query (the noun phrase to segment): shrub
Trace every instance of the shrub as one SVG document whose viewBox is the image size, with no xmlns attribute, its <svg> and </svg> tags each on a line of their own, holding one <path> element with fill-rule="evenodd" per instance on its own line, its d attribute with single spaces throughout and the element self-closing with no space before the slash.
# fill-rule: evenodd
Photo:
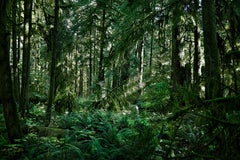
<svg viewBox="0 0 240 160">
<path fill-rule="evenodd" d="M 73 113 L 69 115 L 61 116 L 59 120 L 59 127 L 69 129 L 69 134 L 60 140 L 55 137 L 39 138 L 40 137 L 29 136 L 28 138 L 26 147 L 28 159 L 34 158 L 35 159 L 65 159 L 63 160 L 72 159 L 79 159 L 90 160 L 94 159 L 99 160 L 117 160 L 123 159 L 128 160 L 137 159 L 142 160 L 153 159 L 153 157 L 157 143 L 156 137 L 158 137 L 154 131 L 154 128 L 147 119 L 137 117 L 135 118 L 124 115 L 120 113 L 106 112 L 102 110 L 97 110 L 99 111 L 91 112 Z"/>
<path fill-rule="evenodd" d="M 55 111 L 59 113 L 63 113 L 67 111 L 70 112 L 74 111 L 73 110 L 77 108 L 77 106 L 76 95 L 71 91 L 70 87 L 67 87 L 61 91 L 56 95 L 55 100 Z"/>
<path fill-rule="evenodd" d="M 145 89 L 144 93 L 140 99 L 140 100 L 138 103 L 140 107 L 149 111 L 156 112 L 165 112 L 169 109 L 167 109 L 167 105 L 169 101 L 170 97 L 170 92 L 168 84 L 165 82 L 159 82 L 161 83 L 156 83 L 149 86 Z"/>
</svg>

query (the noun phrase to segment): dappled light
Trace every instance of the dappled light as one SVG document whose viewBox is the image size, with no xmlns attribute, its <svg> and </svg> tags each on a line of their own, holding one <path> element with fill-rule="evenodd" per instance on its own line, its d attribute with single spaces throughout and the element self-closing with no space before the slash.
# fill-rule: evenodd
<svg viewBox="0 0 240 160">
<path fill-rule="evenodd" d="M 240 36 L 240 4 L 238 0 L 138 0 L 1 0 L 0 5 L 0 154 L 0 160 L 143 160 L 240 160 L 240 155 Z"/>
</svg>

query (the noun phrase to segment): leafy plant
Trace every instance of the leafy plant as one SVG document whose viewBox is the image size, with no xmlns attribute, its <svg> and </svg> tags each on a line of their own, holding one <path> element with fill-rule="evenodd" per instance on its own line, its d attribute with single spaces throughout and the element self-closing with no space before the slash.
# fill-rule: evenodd
<svg viewBox="0 0 240 160">
<path fill-rule="evenodd" d="M 59 140 L 55 137 L 38 137 L 35 135 L 29 135 L 25 144 L 27 151 L 26 158 L 30 159 L 34 157 L 34 159 L 74 159 L 93 160 L 91 159 L 102 160 L 124 159 L 128 160 L 137 159 L 153 159 L 157 142 L 157 133 L 154 128 L 147 119 L 138 117 L 127 116 L 121 113 L 113 112 L 107 112 L 103 110 L 97 110 L 99 111 L 89 112 L 75 113 L 59 116 L 59 127 L 64 128 L 69 130 L 69 134 Z"/>
<path fill-rule="evenodd" d="M 76 97 L 74 93 L 71 89 L 70 87 L 67 87 L 59 92 L 58 93 L 55 98 L 55 111 L 59 113 L 64 113 L 66 111 L 71 112 L 75 109 L 77 108 L 77 104 Z"/>
<path fill-rule="evenodd" d="M 170 92 L 168 84 L 165 82 L 159 82 L 161 83 L 156 83 L 151 85 L 146 88 L 144 93 L 140 99 L 139 104 L 142 108 L 150 111 L 159 112 L 165 112 L 168 110 L 167 107 L 170 97 Z"/>
</svg>

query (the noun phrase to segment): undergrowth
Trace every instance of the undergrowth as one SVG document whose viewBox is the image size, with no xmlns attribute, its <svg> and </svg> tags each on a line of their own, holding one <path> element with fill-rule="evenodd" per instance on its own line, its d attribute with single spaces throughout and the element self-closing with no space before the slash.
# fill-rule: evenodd
<svg viewBox="0 0 240 160">
<path fill-rule="evenodd" d="M 33 128 L 40 125 L 39 120 L 33 119 L 28 122 L 30 130 L 24 139 L 20 140 L 18 144 L 9 144 L 4 135 L 0 136 L 0 159 L 30 160 L 31 159 L 38 160 L 42 159 L 51 160 L 69 160 L 73 159 L 82 160 L 166 160 L 170 159 L 181 160 L 223 160 L 227 159 L 236 160 L 240 159 L 239 149 L 240 151 L 240 124 L 239 99 L 235 97 L 223 98 L 205 101 L 199 98 L 188 88 L 180 88 L 174 95 L 170 101 L 169 89 L 165 83 L 157 83 L 146 88 L 144 93 L 137 103 L 141 106 L 139 112 L 110 111 L 103 109 L 88 110 L 85 108 L 79 111 L 55 116 L 50 127 L 46 127 L 43 134 Z M 35 116 L 43 114 L 38 110 L 33 110 Z M 2 133 L 6 131 L 5 127 L 0 127 Z M 3 122 L 0 115 L 0 123 Z"/>
<path fill-rule="evenodd" d="M 141 117 L 126 115 L 121 113 L 98 110 L 99 111 L 91 112 L 73 113 L 60 116 L 57 120 L 57 127 L 67 131 L 65 135 L 60 138 L 48 136 L 49 137 L 42 137 L 35 133 L 28 134 L 19 147 L 23 150 L 17 155 L 21 154 L 20 158 L 12 155 L 15 159 L 23 159 L 28 160 L 33 159 L 37 160 L 42 158 L 50 160 L 53 159 L 64 160 L 68 159 L 99 160 L 121 160 L 123 159 L 128 160 L 137 159 L 141 160 L 154 159 L 154 153 L 158 143 L 157 139 L 158 135 L 154 125 L 151 124 L 148 119 Z M 7 159 L 10 157 L 4 157 Z"/>
</svg>

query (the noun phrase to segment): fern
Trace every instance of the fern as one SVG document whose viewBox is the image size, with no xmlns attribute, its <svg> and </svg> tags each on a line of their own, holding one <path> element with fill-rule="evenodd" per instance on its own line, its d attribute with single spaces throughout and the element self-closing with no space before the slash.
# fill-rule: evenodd
<svg viewBox="0 0 240 160">
<path fill-rule="evenodd" d="M 140 99 L 141 100 L 137 103 L 139 104 L 141 108 L 151 111 L 157 112 L 161 112 L 163 113 L 167 111 L 168 111 L 167 105 L 168 105 L 170 98 L 170 90 L 166 82 L 161 82 L 159 83 L 153 84 L 147 87 L 146 88 L 144 93 Z"/>
<path fill-rule="evenodd" d="M 128 160 L 135 159 L 152 159 L 157 143 L 156 142 L 157 133 L 153 131 L 153 127 L 147 119 L 138 117 L 134 118 L 117 112 L 106 112 L 102 110 L 91 112 L 83 112 L 83 113 L 63 115 L 59 117 L 59 125 L 63 128 L 70 128 L 71 134 L 66 135 L 66 137 L 62 139 L 43 138 L 40 140 L 35 137 L 29 137 L 28 141 L 31 145 L 31 150 L 29 150 L 30 157 L 35 157 L 35 159 L 82 159 L 89 160 L 93 159 L 100 160 L 124 159 Z M 35 144 L 31 144 L 32 141 Z"/>
</svg>

